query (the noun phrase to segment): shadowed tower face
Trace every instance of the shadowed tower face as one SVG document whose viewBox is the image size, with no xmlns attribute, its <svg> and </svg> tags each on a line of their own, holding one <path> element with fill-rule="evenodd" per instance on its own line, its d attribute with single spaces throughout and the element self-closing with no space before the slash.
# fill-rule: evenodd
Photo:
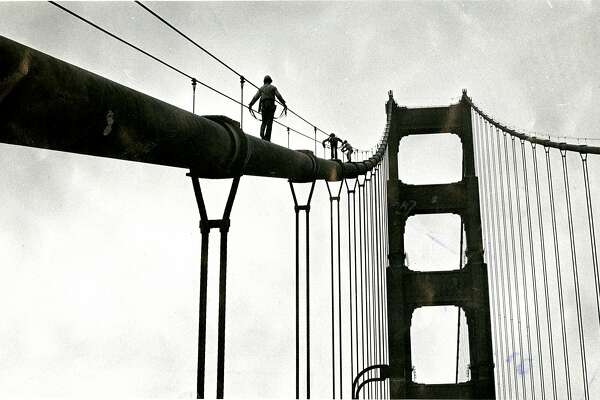
<svg viewBox="0 0 600 400">
<path fill-rule="evenodd" d="M 459 104 L 443 107 L 410 109 L 401 107 L 394 107 L 391 124 L 389 144 L 388 218 L 389 222 L 390 266 L 387 272 L 390 367 L 390 398 L 495 398 L 494 383 L 494 372 L 488 290 L 487 267 L 483 260 L 483 252 L 477 176 L 475 172 L 473 140 L 471 124 L 471 109 L 464 96 Z M 464 310 L 468 325 L 470 381 L 454 384 L 421 384 L 414 382 L 412 371 L 411 342 L 410 330 L 414 312 L 418 307 L 447 306 L 458 306 Z M 462 269 L 449 271 L 443 266 L 444 271 L 420 272 L 407 269 L 405 252 L 405 229 L 407 219 L 413 215 L 454 213 L 460 216 L 464 225 L 467 261 Z M 459 136 L 462 146 L 462 179 L 455 183 L 428 185 L 408 185 L 398 179 L 399 142 L 410 135 L 449 133 Z"/>
</svg>

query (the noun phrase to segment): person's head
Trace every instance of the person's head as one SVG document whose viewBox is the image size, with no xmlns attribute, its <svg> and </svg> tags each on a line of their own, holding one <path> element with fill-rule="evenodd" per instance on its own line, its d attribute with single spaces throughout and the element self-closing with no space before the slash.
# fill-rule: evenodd
<svg viewBox="0 0 600 400">
<path fill-rule="evenodd" d="M 268 75 L 266 75 L 263 80 L 264 84 L 271 84 L 272 82 L 272 78 Z"/>
<path fill-rule="evenodd" d="M 348 144 L 347 140 L 343 140 L 343 142 L 341 142 L 345 145 Z"/>
<path fill-rule="evenodd" d="M 329 139 L 330 137 L 331 139 L 336 137 L 334 133 L 332 133 L 329 135 Z"/>
</svg>

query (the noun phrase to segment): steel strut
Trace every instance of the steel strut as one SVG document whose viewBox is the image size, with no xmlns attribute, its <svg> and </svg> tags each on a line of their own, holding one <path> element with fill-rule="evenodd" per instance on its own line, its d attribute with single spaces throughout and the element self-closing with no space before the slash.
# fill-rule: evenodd
<svg viewBox="0 0 600 400">
<path fill-rule="evenodd" d="M 310 400 L 310 289 L 309 260 L 310 252 L 309 239 L 310 205 L 312 197 L 314 191 L 315 181 L 312 181 L 310 191 L 305 205 L 299 205 L 294 187 L 294 183 L 290 179 L 289 183 L 294 204 L 295 218 L 295 296 L 296 313 L 295 315 L 296 337 L 296 399 L 299 399 L 299 305 L 299 261 L 300 257 L 299 250 L 299 214 L 301 210 L 305 211 L 306 221 L 306 231 L 305 242 L 306 252 L 305 256 L 306 270 L 306 381 L 307 389 L 306 398 Z"/>
<path fill-rule="evenodd" d="M 207 280 L 208 272 L 208 250 L 210 230 L 217 227 L 220 232 L 220 257 L 219 290 L 218 333 L 217 377 L 217 398 L 222 400 L 224 391 L 224 368 L 226 305 L 227 244 L 228 233 L 230 225 L 230 216 L 240 180 L 239 176 L 233 179 L 223 214 L 222 219 L 210 220 L 208 217 L 198 177 L 191 172 L 186 175 L 191 177 L 195 196 L 199 211 L 200 217 L 201 245 L 200 301 L 199 308 L 198 360 L 197 379 L 197 399 L 204 399 L 205 363 L 206 337 Z"/>
</svg>

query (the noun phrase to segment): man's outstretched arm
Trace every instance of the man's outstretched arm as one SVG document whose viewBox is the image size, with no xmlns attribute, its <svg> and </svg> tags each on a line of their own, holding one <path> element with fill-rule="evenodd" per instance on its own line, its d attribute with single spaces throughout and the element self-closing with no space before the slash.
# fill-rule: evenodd
<svg viewBox="0 0 600 400">
<path fill-rule="evenodd" d="M 248 105 L 249 108 L 253 108 L 252 107 L 260 97 L 261 95 L 261 93 L 259 89 Z"/>
<path fill-rule="evenodd" d="M 286 108 L 287 108 L 285 100 L 283 98 L 277 89 L 275 91 L 275 95 L 282 105 Z"/>
</svg>

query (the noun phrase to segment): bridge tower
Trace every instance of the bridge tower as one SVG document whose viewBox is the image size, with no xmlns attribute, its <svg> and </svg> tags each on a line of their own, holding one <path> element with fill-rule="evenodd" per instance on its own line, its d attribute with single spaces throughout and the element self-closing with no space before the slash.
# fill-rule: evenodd
<svg viewBox="0 0 600 400">
<path fill-rule="evenodd" d="M 471 110 L 464 93 L 460 103 L 446 107 L 422 108 L 407 108 L 394 105 L 389 138 L 388 220 L 389 224 L 389 266 L 387 270 L 390 383 L 390 398 L 495 398 L 493 361 L 488 289 L 487 267 L 484 263 L 479 202 L 478 181 L 475 171 L 473 139 L 471 123 Z M 414 310 L 420 307 L 454 305 L 463 308 L 467 319 L 470 354 L 470 381 L 456 384 L 420 384 L 413 381 L 412 371 L 410 326 Z M 448 271 L 418 272 L 409 270 L 406 265 L 404 240 L 406 221 L 411 215 L 453 213 L 461 216 L 465 227 L 467 261 L 463 269 Z M 462 144 L 462 180 L 456 183 L 427 185 L 408 185 L 398 180 L 398 150 L 401 139 L 409 135 L 451 133 L 459 136 Z"/>
</svg>

